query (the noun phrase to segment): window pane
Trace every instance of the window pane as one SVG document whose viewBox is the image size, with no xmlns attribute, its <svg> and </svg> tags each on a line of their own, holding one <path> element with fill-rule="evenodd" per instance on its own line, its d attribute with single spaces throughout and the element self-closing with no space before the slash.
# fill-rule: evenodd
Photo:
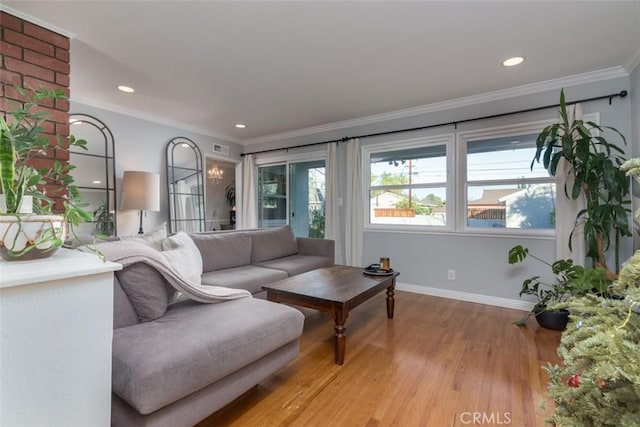
<svg viewBox="0 0 640 427">
<path fill-rule="evenodd" d="M 370 223 L 375 224 L 394 224 L 442 226 L 446 225 L 446 187 L 436 188 L 392 190 L 370 190 Z"/>
<path fill-rule="evenodd" d="M 390 185 L 430 184 L 446 182 L 446 145 L 433 145 L 425 147 L 371 154 L 371 186 Z"/>
<path fill-rule="evenodd" d="M 530 184 L 523 187 L 515 185 L 505 186 L 468 186 L 467 217 L 467 226 L 472 227 L 483 227 L 525 229 L 555 229 L 555 199 L 556 193 L 554 184 Z"/>
<path fill-rule="evenodd" d="M 529 178 L 544 177 L 548 178 L 549 174 L 540 163 L 534 163 L 534 167 L 531 171 L 531 163 L 536 151 L 535 141 L 538 134 L 523 135 L 476 140 L 467 142 L 467 181 Z"/>
<path fill-rule="evenodd" d="M 324 238 L 325 213 L 324 204 L 325 196 L 325 164 L 324 160 L 316 161 L 292 163 L 289 166 L 290 175 L 289 188 L 290 193 L 289 196 L 291 209 L 290 218 L 290 224 L 294 232 L 297 237 L 305 237 Z"/>
<path fill-rule="evenodd" d="M 275 227 L 287 224 L 286 173 L 286 165 L 277 165 L 275 166 L 260 167 L 258 170 L 258 213 L 259 211 L 258 225 L 260 228 L 267 227 Z"/>
</svg>

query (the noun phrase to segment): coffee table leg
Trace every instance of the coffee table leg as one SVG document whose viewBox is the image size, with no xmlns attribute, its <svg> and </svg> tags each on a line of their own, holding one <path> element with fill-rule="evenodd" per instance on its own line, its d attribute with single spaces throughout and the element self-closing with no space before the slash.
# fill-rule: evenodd
<svg viewBox="0 0 640 427">
<path fill-rule="evenodd" d="M 346 309 L 342 307 L 338 307 L 333 310 L 334 330 L 335 330 L 334 343 L 335 363 L 339 365 L 343 365 L 344 361 L 346 342 L 346 338 L 345 333 L 346 329 L 345 325 L 347 318 L 348 314 Z"/>
<path fill-rule="evenodd" d="M 387 290 L 387 313 L 388 319 L 393 319 L 394 311 L 394 296 L 395 282 L 395 278 Z"/>
</svg>

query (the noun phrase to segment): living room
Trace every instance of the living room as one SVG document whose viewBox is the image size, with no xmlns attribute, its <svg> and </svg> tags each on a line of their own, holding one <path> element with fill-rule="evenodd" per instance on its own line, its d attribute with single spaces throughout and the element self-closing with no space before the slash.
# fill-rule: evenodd
<svg viewBox="0 0 640 427">
<path fill-rule="evenodd" d="M 603 99 L 581 103 L 584 116 L 597 117 L 598 123 L 618 129 L 627 139 L 626 153 L 630 157 L 640 155 L 640 101 L 637 94 L 640 89 L 640 59 L 638 2 L 616 2 L 611 19 L 625 19 L 616 32 L 607 33 L 603 27 L 600 43 L 611 44 L 611 38 L 620 36 L 620 45 L 626 47 L 629 40 L 637 40 L 632 48 L 623 49 L 615 59 L 579 41 L 562 46 L 544 61 L 551 71 L 533 80 L 523 77 L 517 66 L 510 69 L 499 64 L 508 52 L 490 52 L 495 63 L 495 82 L 480 89 L 468 87 L 463 75 L 473 71 L 475 63 L 462 60 L 453 63 L 466 72 L 456 76 L 445 97 L 428 102 L 416 102 L 359 115 L 324 112 L 322 117 L 304 127 L 291 127 L 281 120 L 267 131 L 250 134 L 219 128 L 217 132 L 178 118 L 181 113 L 169 116 L 129 106 L 127 98 L 119 105 L 99 91 L 78 93 L 75 88 L 95 84 L 77 70 L 89 70 L 113 85 L 139 80 L 153 80 L 153 76 L 137 75 L 131 58 L 118 58 L 123 76 L 105 75 L 98 70 L 104 55 L 87 29 L 64 21 L 64 14 L 74 7 L 82 9 L 89 6 L 70 3 L 4 2 L 10 14 L 18 14 L 23 19 L 77 36 L 71 39 L 71 112 L 92 115 L 108 125 L 114 135 L 116 184 L 120 189 L 124 170 L 143 170 L 160 174 L 162 181 L 166 180 L 165 152 L 167 143 L 173 138 L 183 136 L 196 142 L 205 157 L 237 164 L 236 177 L 242 177 L 243 154 L 283 148 L 290 149 L 253 155 L 258 167 L 311 160 L 327 156 L 324 144 L 294 149 L 290 147 L 337 140 L 339 186 L 336 191 L 343 204 L 338 206 L 338 224 L 347 223 L 347 142 L 341 139 L 401 130 L 433 126 L 425 129 L 360 138 L 363 157 L 371 165 L 376 153 L 398 146 L 408 150 L 434 141 L 447 149 L 449 179 L 429 183 L 432 189 L 447 188 L 448 223 L 443 227 L 377 223 L 373 215 L 359 225 L 363 249 L 352 264 L 363 266 L 377 262 L 382 257 L 389 257 L 393 268 L 401 273 L 396 289 L 410 292 L 521 310 L 529 310 L 534 300 L 518 297 L 522 278 L 541 273 L 535 265 L 516 269 L 507 263 L 507 253 L 512 246 L 520 244 L 552 260 L 557 249 L 556 234 L 549 230 L 498 230 L 485 227 L 469 228 L 464 210 L 455 206 L 468 203 L 462 194 L 466 184 L 459 171 L 463 165 L 462 155 L 456 152 L 455 141 L 479 139 L 487 132 L 514 128 L 517 135 L 527 133 L 519 127 L 554 120 L 558 110 L 551 108 L 515 114 L 510 113 L 557 104 L 563 87 L 568 101 L 586 100 L 597 96 Z M 136 88 L 136 93 L 118 96 L 140 96 L 139 104 L 174 104 L 171 93 L 180 92 L 180 84 L 172 88 L 160 89 L 153 94 Z M 145 212 L 144 229 L 150 230 L 169 220 L 169 200 L 165 190 L 160 193 L 160 211 Z M 116 210 L 118 236 L 135 235 L 138 229 L 138 211 Z M 600 31 L 599 13 L 611 2 L 595 2 L 584 6 L 592 33 Z M 255 67 L 256 78 L 289 63 L 293 59 L 273 54 L 273 63 L 261 63 Z M 376 98 L 389 99 L 403 74 L 402 69 L 383 91 L 364 99 L 371 103 Z M 559 63 L 561 57 L 599 57 L 600 61 L 586 62 L 574 69 Z M 629 259 L 636 247 L 631 239 L 625 239 L 622 246 L 622 259 Z M 110 16 L 118 12 L 106 2 L 96 5 L 95 11 Z M 347 256 L 346 231 L 342 227 L 338 241 L 343 256 Z M 453 16 L 471 20 L 466 4 L 457 8 Z M 561 2 L 559 16 L 572 16 L 571 2 Z M 236 87 L 251 110 L 252 91 Z M 525 56 L 524 68 L 535 61 L 538 53 L 514 52 Z M 249 223 L 238 205 L 238 227 Z M 76 68 L 74 61 L 94 62 L 93 68 Z M 228 154 L 214 153 L 213 144 L 230 148 Z M 384 55 L 393 56 L 389 46 L 381 46 Z M 607 97 L 627 90 L 627 97 Z M 439 34 L 428 39 L 430 44 L 443 37 Z M 361 96 L 356 88 L 352 88 L 352 99 Z M 258 122 L 246 120 L 249 131 Z M 467 120 L 503 114 L 507 115 L 480 120 Z M 504 38 L 515 37 L 512 33 L 496 34 Z M 161 54 L 155 60 L 166 63 L 166 56 Z M 238 184 L 238 202 L 242 197 L 242 186 Z M 538 23 L 540 33 L 550 31 Z M 526 11 L 535 10 L 537 6 L 528 4 Z M 367 202 L 363 211 L 374 209 Z M 356 12 L 350 6 L 344 15 Z M 183 107 L 176 103 L 171 108 L 179 110 Z M 407 172 L 407 164 L 397 166 Z M 551 41 L 546 43 L 548 50 L 554 45 Z M 342 73 L 352 72 L 347 65 Z M 548 12 L 546 4 L 539 13 Z M 413 92 L 424 91 L 416 85 Z M 366 186 L 362 192 L 375 191 Z M 443 78 L 430 76 L 424 80 Z M 299 30 L 299 23 L 290 31 Z M 277 109 L 277 105 L 262 107 Z M 497 183 L 487 182 L 487 188 Z"/>
</svg>

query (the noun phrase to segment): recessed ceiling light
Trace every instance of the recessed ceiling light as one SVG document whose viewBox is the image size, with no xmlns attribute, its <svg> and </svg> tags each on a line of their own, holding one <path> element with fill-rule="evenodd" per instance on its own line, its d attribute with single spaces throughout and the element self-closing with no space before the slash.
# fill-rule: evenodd
<svg viewBox="0 0 640 427">
<path fill-rule="evenodd" d="M 132 93 L 136 91 L 131 87 L 124 85 L 119 85 L 117 88 L 121 91 L 127 93 Z"/>
<path fill-rule="evenodd" d="M 514 66 L 520 64 L 524 61 L 524 57 L 516 56 L 517 57 L 513 57 L 509 58 L 504 61 L 503 61 L 502 65 L 507 67 Z"/>
<path fill-rule="evenodd" d="M 101 181 L 99 180 L 93 180 L 92 183 L 95 184 L 101 184 Z"/>
<path fill-rule="evenodd" d="M 239 129 L 243 129 L 246 128 L 246 125 L 241 123 L 237 123 L 236 125 L 235 123 L 235 127 Z"/>
</svg>

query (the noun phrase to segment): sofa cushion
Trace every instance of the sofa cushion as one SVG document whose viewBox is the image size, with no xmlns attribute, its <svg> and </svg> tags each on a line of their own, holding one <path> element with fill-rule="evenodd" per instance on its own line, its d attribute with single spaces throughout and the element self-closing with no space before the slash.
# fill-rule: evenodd
<svg viewBox="0 0 640 427">
<path fill-rule="evenodd" d="M 260 230 L 249 233 L 252 240 L 252 246 L 251 263 L 254 264 L 298 253 L 298 245 L 294 234 L 289 225 L 279 227 L 265 230 Z"/>
<path fill-rule="evenodd" d="M 203 271 L 206 272 L 251 264 L 252 239 L 246 233 L 238 232 L 231 233 L 214 233 L 192 234 L 191 237 L 200 252 L 203 263 Z"/>
<path fill-rule="evenodd" d="M 285 278 L 288 276 L 285 271 L 265 268 L 249 265 L 232 268 L 203 273 L 202 278 L 202 285 L 216 286 L 220 286 L 237 289 L 245 289 L 252 293 L 260 292 L 265 284 Z"/>
<path fill-rule="evenodd" d="M 298 338 L 302 332 L 304 317 L 299 311 L 287 306 L 252 298 L 244 298 L 216 304 L 200 304 L 189 300 L 173 304 L 162 319 L 115 330 L 113 338 L 113 392 L 126 401 L 140 413 L 148 414 L 201 389 L 223 378 Z"/>
<path fill-rule="evenodd" d="M 273 269 L 284 271 L 290 276 L 296 275 L 326 266 L 331 265 L 331 260 L 327 257 L 320 256 L 300 255 L 298 254 L 259 263 L 258 266 Z"/>
<path fill-rule="evenodd" d="M 174 289 L 164 278 L 159 272 L 149 265 L 142 263 L 135 263 L 115 272 L 116 277 L 137 315 L 140 321 L 145 322 L 156 319 L 163 315 L 166 311 L 169 302 L 175 293 Z"/>
<path fill-rule="evenodd" d="M 162 243 L 163 250 L 161 253 L 166 260 L 171 265 L 185 278 L 194 283 L 199 285 L 201 282 L 201 277 L 203 270 L 203 265 L 202 258 L 198 249 L 191 238 L 187 233 L 181 231 L 167 238 Z"/>
</svg>

